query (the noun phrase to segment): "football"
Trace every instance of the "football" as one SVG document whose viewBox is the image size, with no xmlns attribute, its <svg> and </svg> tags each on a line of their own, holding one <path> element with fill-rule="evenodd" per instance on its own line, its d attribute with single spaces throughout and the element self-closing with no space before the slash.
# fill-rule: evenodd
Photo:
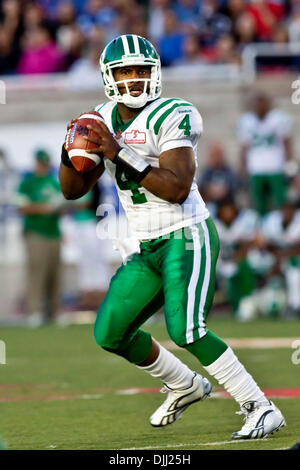
<svg viewBox="0 0 300 470">
<path fill-rule="evenodd" d="M 78 119 L 68 132 L 66 138 L 65 146 L 72 164 L 77 171 L 82 173 L 87 172 L 96 167 L 102 159 L 102 155 L 88 153 L 87 150 L 91 150 L 97 146 L 93 143 L 88 141 L 83 137 L 98 137 L 93 131 L 89 130 L 87 126 L 90 125 L 95 126 L 97 121 L 101 121 L 104 122 L 103 117 L 96 111 L 90 111 L 80 115 Z"/>
</svg>

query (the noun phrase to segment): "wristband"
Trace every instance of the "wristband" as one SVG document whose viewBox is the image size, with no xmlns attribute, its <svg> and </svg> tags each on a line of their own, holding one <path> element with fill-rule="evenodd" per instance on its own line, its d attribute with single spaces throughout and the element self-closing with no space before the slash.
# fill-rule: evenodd
<svg viewBox="0 0 300 470">
<path fill-rule="evenodd" d="M 129 150 L 122 148 L 113 160 L 113 163 L 120 165 L 125 169 L 132 180 L 138 183 L 152 170 L 152 166 L 143 159 L 130 152 Z"/>
<path fill-rule="evenodd" d="M 66 149 L 65 148 L 64 143 L 62 147 L 61 158 L 61 162 L 66 166 L 70 168 L 74 168 L 72 164 L 68 155 L 68 153 Z"/>
</svg>

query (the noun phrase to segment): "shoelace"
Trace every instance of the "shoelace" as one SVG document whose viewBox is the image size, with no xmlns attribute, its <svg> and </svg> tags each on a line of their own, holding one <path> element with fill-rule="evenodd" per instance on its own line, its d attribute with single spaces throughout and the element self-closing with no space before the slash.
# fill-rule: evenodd
<svg viewBox="0 0 300 470">
<path fill-rule="evenodd" d="M 258 409 L 260 407 L 259 402 L 256 407 L 251 411 L 246 410 L 242 410 L 235 413 L 238 415 L 245 415 L 243 419 L 245 421 L 245 425 L 243 426 L 252 426 L 252 424 L 256 421 L 257 417 L 256 417 L 255 413 Z"/>
</svg>

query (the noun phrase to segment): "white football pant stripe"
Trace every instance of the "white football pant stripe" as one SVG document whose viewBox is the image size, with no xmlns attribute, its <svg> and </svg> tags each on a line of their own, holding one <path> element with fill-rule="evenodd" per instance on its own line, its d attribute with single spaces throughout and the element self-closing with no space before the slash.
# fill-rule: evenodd
<svg viewBox="0 0 300 470">
<path fill-rule="evenodd" d="M 203 314 L 207 296 L 209 286 L 211 270 L 211 255 L 210 246 L 209 233 L 207 227 L 206 221 L 200 223 L 203 229 L 204 233 L 205 252 L 206 256 L 205 265 L 205 272 L 201 292 L 198 319 L 199 328 L 198 329 L 200 339 L 206 334 L 205 329 L 205 322 Z"/>
<path fill-rule="evenodd" d="M 201 250 L 199 232 L 197 226 L 192 226 L 191 229 L 193 240 L 193 268 L 188 289 L 187 319 L 186 339 L 187 343 L 193 343 L 193 331 L 194 323 L 193 318 L 194 312 L 195 296 L 196 292 L 197 284 L 199 278 L 201 259 Z"/>
</svg>

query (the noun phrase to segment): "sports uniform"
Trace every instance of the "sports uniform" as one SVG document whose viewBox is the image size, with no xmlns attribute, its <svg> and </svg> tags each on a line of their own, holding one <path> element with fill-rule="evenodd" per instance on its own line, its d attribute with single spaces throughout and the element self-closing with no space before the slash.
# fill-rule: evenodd
<svg viewBox="0 0 300 470">
<path fill-rule="evenodd" d="M 241 406 L 248 402 L 254 404 L 245 413 L 253 418 L 233 438 L 262 437 L 285 424 L 282 415 L 267 399 L 227 345 L 222 340 L 206 329 L 206 319 L 213 299 L 216 263 L 219 250 L 219 238 L 214 224 L 193 181 L 184 204 L 174 204 L 156 196 L 140 184 L 152 168 L 159 168 L 159 158 L 162 153 L 178 148 L 192 148 L 196 164 L 197 141 L 202 131 L 202 119 L 193 105 L 178 98 L 160 99 L 161 85 L 159 56 L 149 41 L 136 35 L 123 35 L 110 42 L 101 55 L 100 66 L 106 95 L 112 102 L 99 105 L 95 109 L 101 113 L 109 130 L 122 148 L 113 159 L 105 159 L 105 168 L 114 180 L 133 235 L 138 242 L 138 248 L 118 270 L 112 280 L 105 299 L 99 308 L 94 330 L 97 343 L 104 348 L 122 356 L 141 369 L 162 381 L 168 394 L 167 399 L 150 418 L 152 426 L 164 426 L 175 421 L 190 404 L 206 398 L 212 389 L 207 379 L 192 371 L 172 354 L 159 345 L 159 356 L 148 366 L 143 365 L 153 348 L 151 335 L 139 327 L 163 305 L 169 336 L 179 345 L 194 354 L 209 373 L 232 394 Z M 113 69 L 127 66 L 150 66 L 151 78 L 114 81 Z M 129 108 L 140 109 L 133 120 L 126 123 L 122 122 L 117 103 L 122 103 Z M 130 92 L 128 82 L 144 82 L 143 92 L 136 96 Z M 257 426 L 270 411 L 272 417 L 267 427 L 258 432 Z M 125 86 L 126 92 L 120 94 L 118 86 Z"/>
<path fill-rule="evenodd" d="M 252 295 L 256 285 L 255 280 L 256 274 L 252 268 L 248 258 L 249 251 L 245 252 L 244 256 L 240 257 L 238 261 L 233 260 L 236 250 L 243 244 L 252 242 L 257 234 L 259 227 L 259 218 L 257 212 L 251 209 L 245 209 L 240 211 L 230 225 L 225 224 L 223 221 L 217 218 L 215 221 L 216 226 L 221 242 L 220 259 L 218 264 L 217 273 L 219 279 L 224 282 L 229 301 L 235 314 L 238 319 L 243 320 L 250 319 L 254 313 L 255 309 L 254 300 Z"/>
<path fill-rule="evenodd" d="M 118 341 L 122 340 L 122 348 L 124 347 L 123 328 L 126 333 L 129 325 L 136 319 L 138 324 L 142 323 L 160 307 L 164 304 L 169 333 L 176 343 L 184 346 L 205 335 L 205 319 L 212 301 L 214 289 L 215 266 L 219 249 L 219 241 L 215 228 L 194 181 L 187 199 L 182 205 L 176 205 L 157 197 L 138 184 L 127 180 L 126 174 L 122 173 L 114 163 L 107 159 L 104 165 L 115 182 L 121 202 L 128 218 L 132 235 L 140 241 L 140 254 L 134 255 L 128 263 L 120 268 L 112 280 L 108 295 L 101 307 L 95 330 L 99 341 L 109 349 L 115 349 L 116 345 L 112 329 L 118 328 Z M 159 155 L 170 148 L 183 147 L 192 147 L 196 158 L 197 145 L 202 129 L 202 119 L 194 106 L 179 99 L 163 99 L 159 98 L 148 105 L 131 121 L 125 125 L 121 122 L 116 103 L 109 102 L 94 108 L 104 116 L 105 122 L 112 133 L 119 136 L 118 142 L 121 146 L 137 152 L 154 167 L 159 167 Z M 132 357 L 131 346 L 129 356 L 136 363 L 141 362 L 147 357 L 151 343 L 150 335 L 139 331 L 133 339 L 131 330 L 127 334 L 129 340 L 140 343 L 137 357 Z M 116 318 L 121 317 L 122 321 L 111 321 L 112 309 Z M 131 297 L 127 294 L 131 291 L 136 293 Z M 174 321 L 174 309 L 178 311 Z M 200 257 L 202 260 L 200 274 Z"/>
<path fill-rule="evenodd" d="M 300 242 L 300 209 L 296 210 L 292 219 L 287 225 L 285 224 L 282 211 L 274 211 L 265 216 L 262 223 L 262 232 L 268 243 L 280 249 L 290 248 L 299 244 Z M 283 261 L 282 264 L 281 269 L 284 276 L 287 293 L 287 301 L 290 311 L 299 315 L 300 311 L 300 293 L 299 289 L 300 283 L 300 254 L 292 256 Z"/>
<path fill-rule="evenodd" d="M 238 140 L 247 147 L 246 162 L 247 171 L 250 176 L 250 188 L 255 208 L 263 215 L 267 212 L 270 205 L 272 210 L 279 207 L 285 202 L 286 184 L 284 170 L 286 159 L 284 144 L 284 139 L 290 137 L 291 133 L 291 120 L 287 114 L 277 109 L 269 110 L 264 119 L 260 119 L 254 112 L 248 112 L 242 115 L 238 123 Z"/>
</svg>

